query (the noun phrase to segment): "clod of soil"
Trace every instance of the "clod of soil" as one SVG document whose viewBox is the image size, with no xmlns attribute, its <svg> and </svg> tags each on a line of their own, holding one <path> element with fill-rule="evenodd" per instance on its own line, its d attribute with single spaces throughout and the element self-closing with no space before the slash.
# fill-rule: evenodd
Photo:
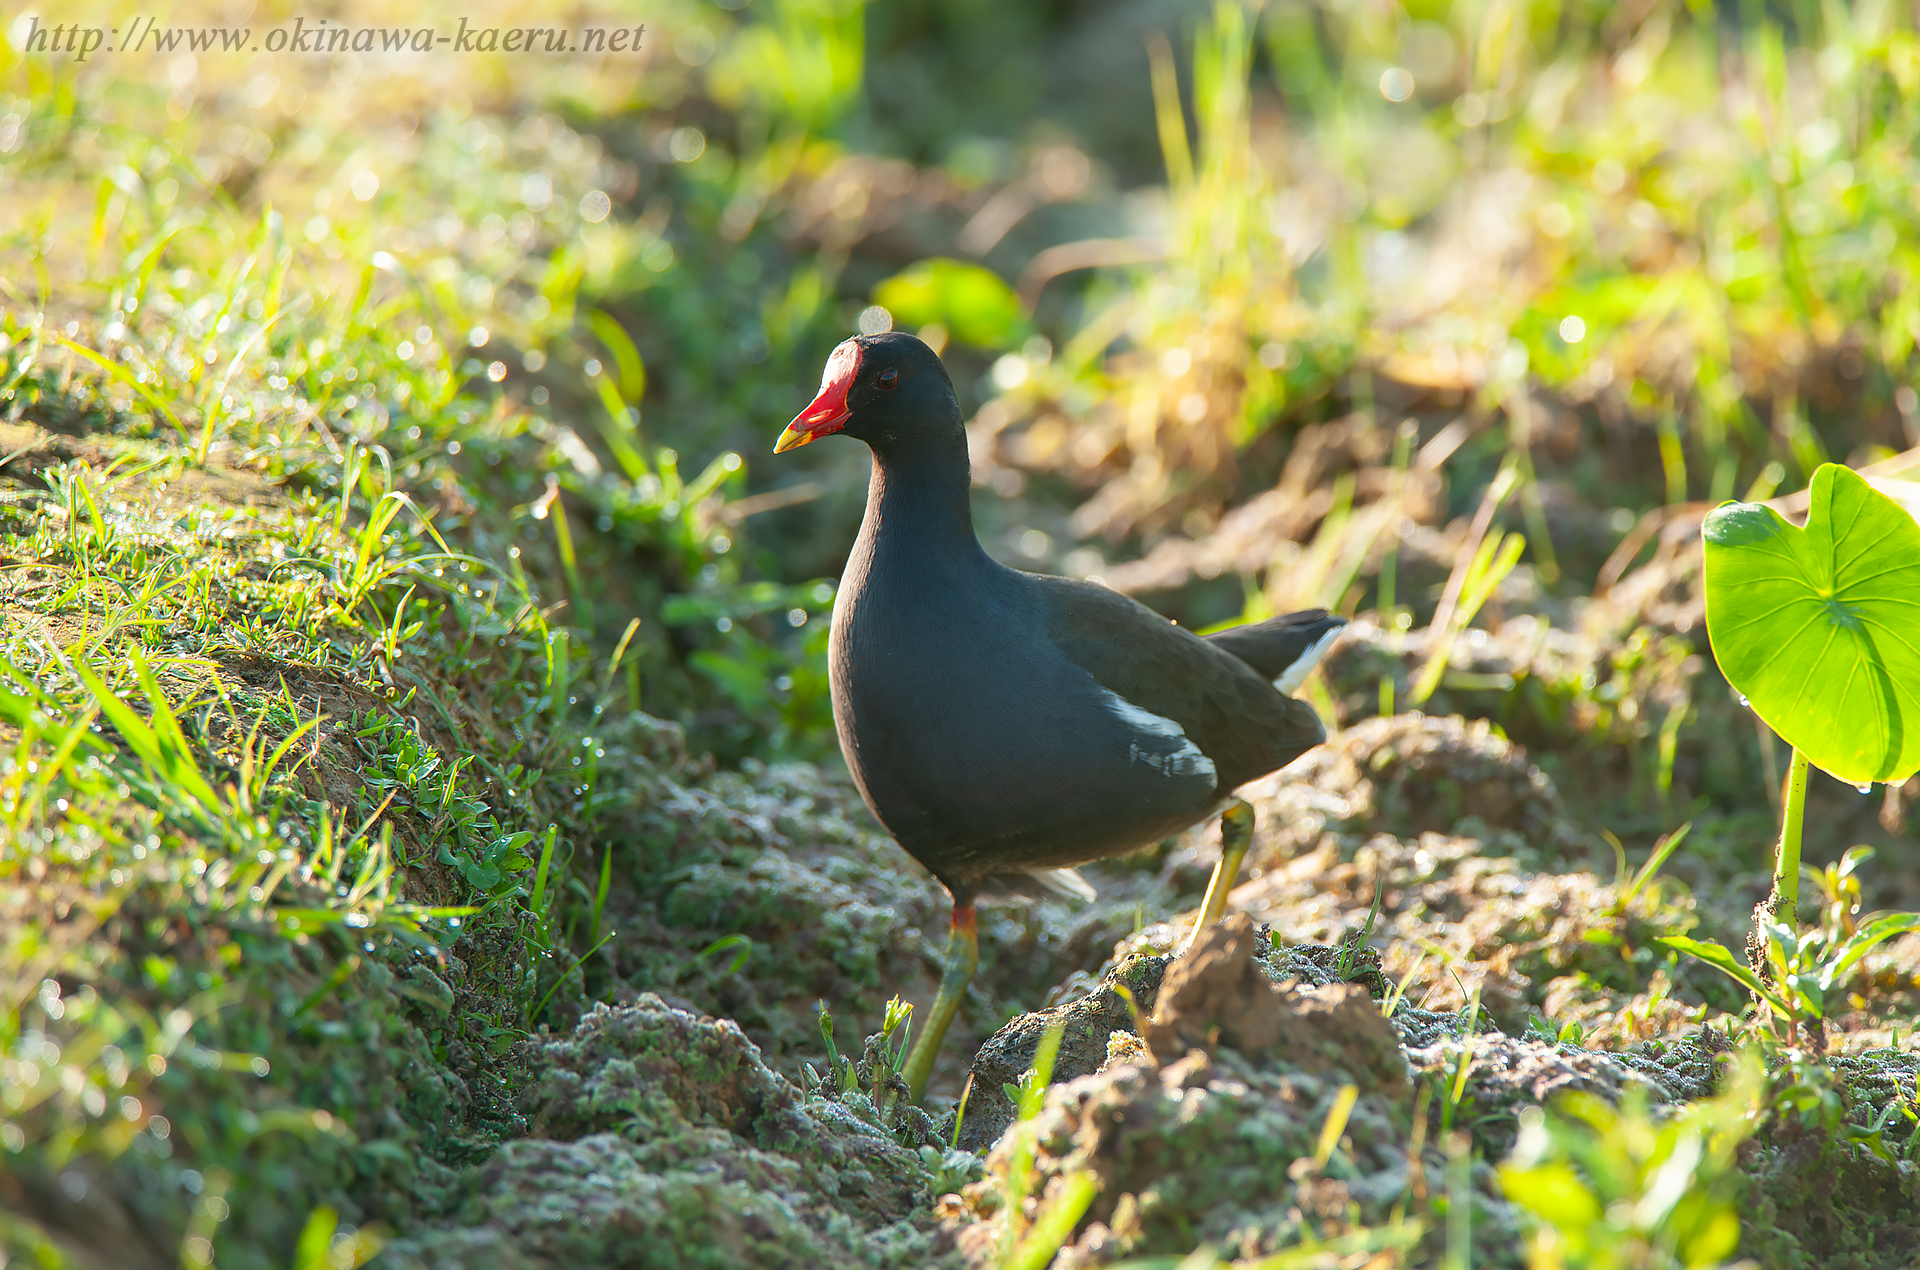
<svg viewBox="0 0 1920 1270">
<path fill-rule="evenodd" d="M 1404 1083 L 1406 1070 L 1395 1037 L 1365 988 L 1357 984 L 1340 984 L 1303 992 L 1295 981 L 1276 985 L 1259 969 L 1254 953 L 1268 941 L 1257 937 L 1250 918 L 1237 913 L 1202 933 L 1194 945 L 1167 969 L 1152 1018 L 1142 1021 L 1141 1034 L 1157 1061 L 1169 1062 L 1193 1049 L 1228 1045 L 1250 1054 L 1272 1053 L 1280 1061 L 1309 1070 L 1336 1067 L 1364 1079 L 1363 1089 L 1383 1088 Z"/>
<path fill-rule="evenodd" d="M 1103 1266 L 1122 1256 L 1182 1254 L 1204 1241 L 1230 1257 L 1255 1257 L 1295 1243 L 1311 1229 L 1323 1237 L 1382 1222 L 1417 1175 L 1445 1168 L 1431 1148 L 1408 1150 L 1413 1092 L 1397 1037 L 1359 984 L 1274 982 L 1272 944 L 1245 916 L 1235 916 L 1205 932 L 1193 948 L 1164 968 L 1151 1017 L 1141 1022 L 1148 1046 L 1111 1044 L 1112 1056 L 1097 1072 L 1051 1088 L 1041 1115 L 1006 1132 L 988 1156 L 989 1181 L 970 1186 L 942 1206 L 946 1221 L 971 1265 L 991 1259 L 1003 1229 L 1002 1194 L 1020 1193 L 1029 1220 L 1061 1192 L 1068 1174 L 1091 1171 L 1099 1192 L 1056 1266 Z M 1315 1159 L 1318 1137 L 1336 1103 L 1351 1099 L 1337 1169 Z M 1475 1214 L 1510 1229 L 1511 1214 L 1489 1193 L 1475 1198 L 1499 1215 Z M 1012 1033 L 1029 1036 L 1040 1020 L 1030 1015 Z M 1064 1006 L 1054 1016 L 1083 1017 Z"/>
<path fill-rule="evenodd" d="M 1093 1073 L 1108 1060 L 1112 1037 L 1135 1035 L 1134 1015 L 1152 1011 L 1169 958 L 1144 955 L 1128 957 L 1107 968 L 1093 991 L 1068 1003 L 1017 1017 L 982 1045 L 972 1063 L 970 1088 L 957 1142 L 962 1149 L 983 1153 L 995 1143 L 1014 1120 L 1015 1108 L 1004 1090 L 1032 1069 L 1040 1042 L 1051 1028 L 1062 1029 L 1053 1071 L 1055 1082 Z"/>
</svg>

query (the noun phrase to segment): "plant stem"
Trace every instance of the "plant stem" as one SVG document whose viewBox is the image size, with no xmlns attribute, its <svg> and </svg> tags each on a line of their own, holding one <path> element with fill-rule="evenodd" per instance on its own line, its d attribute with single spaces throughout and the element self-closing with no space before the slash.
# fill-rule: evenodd
<svg viewBox="0 0 1920 1270">
<path fill-rule="evenodd" d="M 1803 816 L 1808 773 L 1807 758 L 1795 747 L 1785 791 L 1782 828 L 1774 884 L 1775 894 L 1780 897 L 1782 919 L 1790 925 L 1797 925 L 1797 901 Z"/>
</svg>

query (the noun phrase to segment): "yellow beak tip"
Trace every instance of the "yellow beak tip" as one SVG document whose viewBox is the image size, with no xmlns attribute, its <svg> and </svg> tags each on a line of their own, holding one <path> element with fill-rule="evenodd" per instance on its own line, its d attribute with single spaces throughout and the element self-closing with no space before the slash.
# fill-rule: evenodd
<svg viewBox="0 0 1920 1270">
<path fill-rule="evenodd" d="M 805 445 L 814 440 L 814 436 L 809 432 L 789 426 L 783 432 L 776 442 L 773 452 L 777 454 Z"/>
</svg>

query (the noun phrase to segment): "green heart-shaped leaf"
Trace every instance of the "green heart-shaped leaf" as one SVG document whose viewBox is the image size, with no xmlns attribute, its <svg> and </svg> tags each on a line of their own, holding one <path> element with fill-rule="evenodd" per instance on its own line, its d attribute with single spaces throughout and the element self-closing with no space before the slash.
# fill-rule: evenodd
<svg viewBox="0 0 1920 1270">
<path fill-rule="evenodd" d="M 1766 505 L 1729 503 L 1711 513 L 1704 524 L 1706 610 L 1711 645 L 1722 672 L 1765 721 L 1813 764 L 1851 783 L 1898 781 L 1920 770 L 1920 522 L 1850 469 L 1829 463 L 1812 477 L 1809 523 L 1798 529 Z"/>
</svg>

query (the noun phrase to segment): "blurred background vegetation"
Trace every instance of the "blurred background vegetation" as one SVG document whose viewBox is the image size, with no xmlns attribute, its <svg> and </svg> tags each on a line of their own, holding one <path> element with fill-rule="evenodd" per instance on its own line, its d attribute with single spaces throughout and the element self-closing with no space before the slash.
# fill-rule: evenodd
<svg viewBox="0 0 1920 1270">
<path fill-rule="evenodd" d="M 48 23 L 130 23 L 128 12 L 16 14 L 0 47 L 0 415 L 62 433 L 153 440 L 288 489 L 362 534 L 347 604 L 323 620 L 283 597 L 219 634 L 237 649 L 328 663 L 330 621 L 398 649 L 412 586 L 506 651 L 459 667 L 524 689 L 529 730 L 573 741 L 612 712 L 674 719 L 722 767 L 786 758 L 837 764 L 823 668 L 827 614 L 865 496 L 865 450 L 845 443 L 770 454 L 834 344 L 856 331 L 912 329 L 943 351 L 969 421 L 981 536 L 1002 560 L 1107 581 L 1197 628 L 1320 603 L 1363 620 L 1310 693 L 1335 727 L 1414 706 L 1493 720 L 1561 781 L 1578 814 L 1638 852 L 1691 816 L 1688 851 L 1668 869 L 1696 882 L 1764 878 L 1784 750 L 1735 703 L 1712 667 L 1699 604 L 1697 522 L 1718 500 L 1787 498 L 1827 459 L 1868 469 L 1910 501 L 1920 422 L 1912 365 L 1920 332 L 1920 37 L 1911 8 L 1879 1 L 1273 0 L 1266 4 L 760 0 L 523 8 L 477 0 L 410 11 L 407 29 L 646 26 L 635 54 L 192 52 L 57 53 L 30 43 Z M 591 761 L 583 780 L 501 816 L 493 847 L 458 856 L 467 894 L 526 897 L 527 839 L 557 820 L 582 847 L 577 955 L 600 934 Z M 1826 786 L 1809 825 L 1809 860 L 1833 861 L 1850 842 L 1902 843 L 1914 792 Z M 385 7 L 236 1 L 154 12 L 161 29 L 397 26 Z M 401 492 L 490 582 L 378 562 L 433 545 L 412 515 L 373 523 Z M 1920 906 L 1920 874 L 1896 867 L 1867 883 L 1880 902 Z"/>
</svg>

